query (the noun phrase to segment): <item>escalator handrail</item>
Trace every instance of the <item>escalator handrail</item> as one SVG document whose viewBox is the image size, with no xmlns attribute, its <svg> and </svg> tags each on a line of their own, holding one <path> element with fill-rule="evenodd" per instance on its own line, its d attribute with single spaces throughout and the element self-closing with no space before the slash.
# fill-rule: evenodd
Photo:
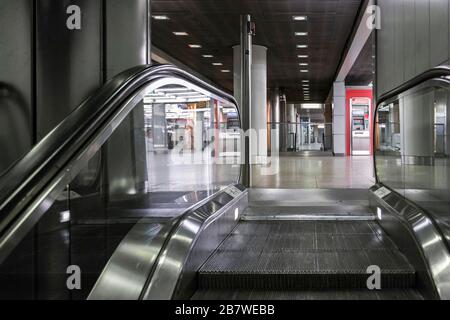
<svg viewBox="0 0 450 320">
<path fill-rule="evenodd" d="M 379 106 L 385 102 L 423 83 L 434 78 L 450 77 L 450 66 L 443 65 L 436 67 L 432 68 L 422 73 L 410 80 L 380 96 L 377 102 L 377 111 Z"/>
<path fill-rule="evenodd" d="M 450 66 L 444 65 L 432 68 L 422 73 L 410 80 L 380 96 L 376 103 L 376 107 L 374 111 L 373 118 L 373 123 L 376 124 L 379 107 L 402 94 L 403 94 L 428 81 L 435 79 L 445 80 L 445 81 L 450 83 Z M 374 155 L 373 160 L 375 179 L 376 182 L 382 184 L 378 176 L 378 173 L 376 169 L 376 155 Z M 375 137 L 377 136 L 377 126 L 373 124 L 372 129 L 372 136 Z M 376 145 L 377 141 L 374 138 L 372 142 L 373 150 L 375 151 L 377 146 Z"/>
<path fill-rule="evenodd" d="M 177 77 L 181 78 L 222 98 L 235 105 L 241 122 L 238 104 L 233 96 L 173 65 L 143 65 L 126 70 L 109 81 L 93 95 L 86 100 L 49 133 L 24 156 L 0 176 L 0 236 L 25 208 L 34 200 L 51 180 L 95 134 L 101 126 L 117 112 L 120 111 L 120 107 L 131 95 L 152 82 L 160 79 Z"/>
</svg>

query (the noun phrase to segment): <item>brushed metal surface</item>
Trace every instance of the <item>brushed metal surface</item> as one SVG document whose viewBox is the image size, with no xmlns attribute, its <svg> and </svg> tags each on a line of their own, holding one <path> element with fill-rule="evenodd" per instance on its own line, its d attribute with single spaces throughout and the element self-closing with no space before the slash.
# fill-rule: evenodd
<svg viewBox="0 0 450 320">
<path fill-rule="evenodd" d="M 150 31 L 148 17 L 149 11 L 148 0 L 131 0 L 126 1 L 120 0 L 105 0 L 105 11 L 106 15 L 105 20 L 105 54 L 106 80 L 111 79 L 119 73 L 134 66 L 151 63 L 148 59 L 148 51 L 150 39 L 149 34 Z"/>
<path fill-rule="evenodd" d="M 418 288 L 424 296 L 431 298 L 450 299 L 450 255 L 449 250 L 442 235 L 428 214 L 404 198 L 394 192 L 382 198 L 377 197 L 374 192 L 383 186 L 379 184 L 370 189 L 370 198 L 372 206 L 378 211 L 379 222 L 413 265 L 418 273 Z"/>
<path fill-rule="evenodd" d="M 153 266 L 175 221 L 170 221 L 165 224 L 155 224 L 147 222 L 144 219 L 137 223 L 122 241 L 110 259 L 89 295 L 88 300 L 138 300 Z"/>
<path fill-rule="evenodd" d="M 68 5 L 67 1 L 53 0 L 36 1 L 36 89 L 36 105 L 37 137 L 39 141 L 52 130 L 72 111 L 83 101 L 102 85 L 102 56 L 100 51 L 102 46 L 102 20 L 102 0 L 81 0 L 76 2 L 82 11 L 82 23 L 81 30 L 69 30 L 66 26 L 67 15 L 66 10 Z"/>
<path fill-rule="evenodd" d="M 33 16 L 33 3 L 28 0 L 2 0 L 0 4 L 0 129 L 0 144 L 2 149 L 0 159 L 0 174 L 28 151 L 33 143 L 33 67 L 32 63 L 33 51 L 33 30 L 32 26 Z"/>
<path fill-rule="evenodd" d="M 235 211 L 236 209 L 247 205 L 247 190 L 240 192 L 237 196 L 233 197 L 229 196 L 228 202 L 226 198 L 221 205 L 220 194 L 211 201 L 209 206 L 201 207 L 182 217 L 177 226 L 170 236 L 159 258 L 154 272 L 142 297 L 145 300 L 165 300 L 189 296 L 190 291 L 195 292 L 195 284 L 193 289 L 189 290 L 193 285 L 192 282 L 198 269 L 206 260 L 233 228 L 238 221 L 235 217 Z M 217 232 L 217 228 L 224 228 L 221 232 Z"/>
</svg>

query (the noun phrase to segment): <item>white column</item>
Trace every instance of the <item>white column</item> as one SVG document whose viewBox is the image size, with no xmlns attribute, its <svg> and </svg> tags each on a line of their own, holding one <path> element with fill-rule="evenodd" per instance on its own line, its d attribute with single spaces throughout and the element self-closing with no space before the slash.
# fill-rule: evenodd
<svg viewBox="0 0 450 320">
<path fill-rule="evenodd" d="M 346 155 L 346 99 L 345 82 L 341 81 L 333 83 L 333 152 L 337 155 Z"/>
<path fill-rule="evenodd" d="M 263 46 L 253 45 L 252 50 L 252 73 L 251 96 L 252 100 L 250 114 L 250 129 L 255 130 L 256 138 L 256 142 L 254 134 L 250 135 L 250 141 L 251 163 L 265 163 L 267 160 L 267 48 Z M 241 63 L 240 46 L 234 46 L 234 94 L 240 105 L 240 70 Z"/>
<path fill-rule="evenodd" d="M 291 124 L 293 125 L 288 125 L 288 148 L 291 149 L 295 149 L 295 138 L 294 140 L 295 134 L 295 124 Z M 295 123 L 295 104 L 287 104 L 287 112 L 288 122 L 293 123 Z"/>
<path fill-rule="evenodd" d="M 402 147 L 402 154 L 404 163 L 411 164 L 426 164 L 431 161 L 434 154 L 434 95 L 433 91 L 422 95 L 412 96 L 406 96 L 400 104 Z"/>
<path fill-rule="evenodd" d="M 271 122 L 272 122 L 271 129 L 271 155 L 278 155 L 280 151 L 280 124 L 279 126 L 280 118 L 280 93 L 278 88 L 276 88 L 271 91 L 271 115 L 272 113 Z"/>
</svg>

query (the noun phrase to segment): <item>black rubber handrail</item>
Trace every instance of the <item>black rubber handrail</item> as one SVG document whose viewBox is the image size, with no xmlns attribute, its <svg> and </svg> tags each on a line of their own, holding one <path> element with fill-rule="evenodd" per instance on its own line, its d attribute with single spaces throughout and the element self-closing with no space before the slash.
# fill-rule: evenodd
<svg viewBox="0 0 450 320">
<path fill-rule="evenodd" d="M 377 102 L 377 105 L 373 115 L 373 121 L 372 136 L 376 138 L 376 121 L 379 107 L 384 103 L 418 86 L 427 81 L 434 79 L 441 79 L 445 77 L 450 77 L 450 66 L 439 66 L 428 70 L 422 73 L 410 80 L 380 96 Z M 382 183 L 379 179 L 377 170 L 376 169 L 376 154 L 373 158 L 373 163 L 375 170 L 375 179 L 377 183 Z M 374 138 L 372 142 L 374 153 L 376 149 L 376 141 Z"/>
<path fill-rule="evenodd" d="M 450 76 L 450 66 L 439 66 L 434 68 L 433 68 L 426 71 L 388 92 L 380 96 L 377 102 L 377 109 L 383 103 L 413 88 L 426 81 L 430 80 L 434 78 L 440 78 Z"/>
<path fill-rule="evenodd" d="M 85 101 L 22 158 L 6 171 L 0 178 L 0 236 L 24 209 L 35 199 L 55 176 L 96 133 L 106 121 L 119 111 L 124 101 L 150 83 L 163 78 L 181 78 L 216 95 L 236 105 L 239 114 L 239 107 L 233 96 L 172 65 L 146 65 L 135 67 L 123 72 L 109 81 L 92 96 Z"/>
</svg>

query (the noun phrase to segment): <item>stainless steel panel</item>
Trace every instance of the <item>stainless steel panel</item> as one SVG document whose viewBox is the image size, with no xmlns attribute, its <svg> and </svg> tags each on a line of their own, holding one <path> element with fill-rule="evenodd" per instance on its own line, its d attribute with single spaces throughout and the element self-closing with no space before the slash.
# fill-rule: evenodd
<svg viewBox="0 0 450 320">
<path fill-rule="evenodd" d="M 394 55 L 393 53 L 394 45 L 393 33 L 391 32 L 394 22 L 392 12 L 392 1 L 388 0 L 379 0 L 378 4 L 381 10 L 382 24 L 382 28 L 377 31 L 377 86 L 378 96 L 388 91 L 392 88 L 393 82 L 392 84 L 393 79 L 388 77 L 393 69 Z"/>
<path fill-rule="evenodd" d="M 127 69 L 137 65 L 147 64 L 148 60 L 149 38 L 149 29 L 148 0 L 106 0 L 105 5 L 106 21 L 105 40 L 106 78 L 109 79 L 121 72 Z"/>
<path fill-rule="evenodd" d="M 32 27 L 33 17 L 33 3 L 28 0 L 1 0 L 0 5 L 0 129 L 0 144 L 1 148 L 0 165 L 0 174 L 15 161 L 22 156 L 31 148 L 33 141 L 33 91 L 32 87 L 33 75 L 32 66 L 33 48 L 33 31 Z"/>
<path fill-rule="evenodd" d="M 405 54 L 404 59 L 404 64 L 405 80 L 408 80 L 412 78 L 416 75 L 415 68 L 416 51 L 415 48 L 415 7 L 414 0 L 404 0 L 404 11 L 403 15 L 404 19 L 404 26 L 403 30 L 408 31 L 403 34 L 404 40 L 404 50 Z"/>
<path fill-rule="evenodd" d="M 130 194 L 146 193 L 145 185 L 148 180 L 147 167 L 147 151 L 146 146 L 143 110 L 142 97 L 138 96 L 133 102 L 135 106 L 129 117 L 122 122 L 120 126 L 107 142 L 106 155 L 107 177 L 105 182 L 109 189 L 109 200 L 113 201 Z"/>
<path fill-rule="evenodd" d="M 235 214 L 235 209 L 242 210 L 247 204 L 247 191 L 239 193 L 228 203 L 215 212 L 214 207 L 218 203 L 210 202 L 211 208 L 203 210 L 199 208 L 188 214 L 183 217 L 174 231 L 171 235 L 159 259 L 152 277 L 143 295 L 143 299 L 150 300 L 165 300 L 175 298 L 186 298 L 195 292 L 195 273 L 223 240 L 238 222 L 238 218 Z"/>
<path fill-rule="evenodd" d="M 393 79 L 394 86 L 398 86 L 404 82 L 404 58 L 405 54 L 410 54 L 405 52 L 405 47 L 404 40 L 405 36 L 404 21 L 404 0 L 397 0 L 393 2 L 394 8 L 393 7 L 394 22 L 394 30 L 393 34 L 394 38 L 394 67 L 393 71 L 390 75 Z"/>
<path fill-rule="evenodd" d="M 449 0 L 434 0 L 430 2 L 430 44 L 431 66 L 436 66 L 441 64 L 446 61 L 449 57 Z"/>
<path fill-rule="evenodd" d="M 416 68 L 415 71 L 415 76 L 423 72 L 424 72 L 430 68 L 430 51 L 432 50 L 430 47 L 430 0 L 415 0 L 415 47 L 416 56 L 415 63 Z"/>
<path fill-rule="evenodd" d="M 370 195 L 371 204 L 377 212 L 379 222 L 383 228 L 395 242 L 399 248 L 406 256 L 417 272 L 418 288 L 426 298 L 433 298 L 450 299 L 450 254 L 444 240 L 432 221 L 427 214 L 402 197 L 395 193 L 391 193 L 382 198 L 378 197 L 374 192 L 379 189 L 382 185 L 378 185 L 371 188 Z"/>
<path fill-rule="evenodd" d="M 135 225 L 123 240 L 110 259 L 108 263 L 97 281 L 88 298 L 90 300 L 135 300 L 139 299 L 148 277 L 155 262 L 174 223 L 169 222 L 165 224 L 154 224 L 143 219 Z"/>
<path fill-rule="evenodd" d="M 57 125 L 75 108 L 102 84 L 101 67 L 101 19 L 102 15 L 101 0 L 81 0 L 77 1 L 82 13 L 81 30 L 69 30 L 66 26 L 66 21 L 69 16 L 66 12 L 67 7 L 73 2 L 66 0 L 42 0 L 36 2 L 36 24 L 37 42 L 36 46 L 37 99 L 36 103 L 37 129 L 38 141 L 42 138 Z"/>
</svg>

